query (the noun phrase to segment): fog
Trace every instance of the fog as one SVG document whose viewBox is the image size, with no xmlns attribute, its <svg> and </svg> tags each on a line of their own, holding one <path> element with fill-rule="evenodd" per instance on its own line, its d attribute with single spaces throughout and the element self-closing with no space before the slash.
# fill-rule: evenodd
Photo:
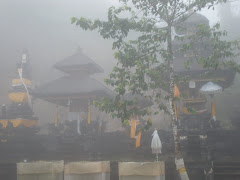
<svg viewBox="0 0 240 180">
<path fill-rule="evenodd" d="M 104 19 L 106 14 L 107 9 L 111 4 L 111 2 L 106 0 L 101 2 L 96 0 L 82 1 L 75 0 L 63 1 L 56 0 L 48 1 L 47 0 L 39 1 L 22 0 L 20 1 L 9 0 L 5 1 L 1 1 L 0 10 L 0 27 L 1 39 L 0 46 L 1 72 L 5 71 L 5 73 L 10 75 L 14 70 L 16 62 L 20 59 L 22 50 L 23 48 L 27 48 L 29 52 L 33 69 L 33 78 L 35 83 L 41 83 L 52 78 L 52 70 L 50 67 L 56 62 L 72 54 L 78 47 L 82 48 L 84 52 L 102 66 L 106 72 L 109 72 L 111 68 L 108 63 L 112 64 L 113 61 L 110 41 L 102 40 L 100 36 L 96 33 L 82 31 L 81 29 L 70 24 L 70 18 L 73 16 L 79 17 L 84 16 L 91 18 L 99 18 Z M 1 91 L 1 95 L 5 95 L 6 91 Z M 1 79 L 1 84 L 5 82 Z"/>
<path fill-rule="evenodd" d="M 111 40 L 104 40 L 95 32 L 86 32 L 75 26 L 70 24 L 70 20 L 73 16 L 78 17 L 83 16 L 92 19 L 96 18 L 105 19 L 107 15 L 107 8 L 119 3 L 115 0 L 30 0 L 0 0 L 0 7 L 0 68 L 1 74 L 0 81 L 1 87 L 0 91 L 1 103 L 7 103 L 7 93 L 11 79 L 14 75 L 15 71 L 16 63 L 20 59 L 23 48 L 28 49 L 33 70 L 33 84 L 38 85 L 60 76 L 60 73 L 52 68 L 53 64 L 62 59 L 73 54 L 79 46 L 81 47 L 84 53 L 90 57 L 104 69 L 105 73 L 98 76 L 97 79 L 101 82 L 111 70 L 116 61 L 114 60 L 111 45 Z M 223 27 L 230 31 L 228 37 L 239 37 L 239 25 L 233 22 L 229 22 L 229 19 L 240 19 L 239 11 L 234 4 L 224 7 L 219 6 L 215 11 L 204 10 L 200 13 L 206 15 L 212 25 L 219 21 L 223 21 Z M 53 112 L 45 113 L 48 107 L 41 106 L 41 108 L 34 110 L 41 119 L 49 119 Z M 225 94 L 227 98 L 233 92 L 228 90 Z M 239 87 L 239 82 L 237 79 L 234 87 Z"/>
<path fill-rule="evenodd" d="M 34 86 L 57 78 L 61 73 L 51 67 L 58 61 L 73 54 L 77 48 L 81 47 L 84 53 L 90 57 L 102 67 L 104 68 L 105 74 L 99 75 L 98 78 L 101 81 L 110 72 L 111 68 L 114 64 L 114 60 L 112 56 L 111 42 L 107 40 L 103 40 L 96 32 L 86 32 L 76 27 L 69 22 L 72 16 L 80 17 L 81 16 L 85 16 L 89 18 L 99 18 L 104 19 L 106 16 L 106 11 L 113 3 L 108 0 L 99 1 L 95 0 L 82 1 L 76 0 L 61 1 L 57 0 L 43 0 L 39 1 L 35 0 L 23 0 L 19 1 L 11 0 L 0 1 L 0 59 L 1 66 L 0 67 L 1 75 L 0 82 L 1 86 L 0 93 L 1 104 L 8 103 L 7 92 L 10 85 L 11 79 L 15 74 L 16 63 L 20 60 L 22 51 L 24 48 L 28 49 L 33 70 L 32 71 Z M 40 119 L 40 123 L 48 121 L 54 116 L 53 112 L 48 110 L 52 105 L 37 101 L 34 106 L 35 112 Z"/>
</svg>

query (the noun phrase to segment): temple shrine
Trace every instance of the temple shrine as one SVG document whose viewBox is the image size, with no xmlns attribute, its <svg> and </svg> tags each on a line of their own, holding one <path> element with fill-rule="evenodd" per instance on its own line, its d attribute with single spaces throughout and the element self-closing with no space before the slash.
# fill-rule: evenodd
<svg viewBox="0 0 240 180">
<path fill-rule="evenodd" d="M 15 77 L 12 79 L 11 86 L 8 92 L 8 97 L 11 102 L 9 105 L 3 104 L 0 118 L 0 122 L 1 128 L 4 132 L 8 133 L 9 131 L 16 132 L 14 129 L 20 130 L 18 129 L 21 129 L 23 133 L 29 130 L 35 132 L 38 130 L 37 125 L 38 118 L 34 116 L 33 110 L 32 107 L 32 97 L 31 92 L 32 92 L 31 69 L 29 56 L 27 50 L 24 50 L 21 59 L 17 65 L 15 73 Z"/>
<path fill-rule="evenodd" d="M 173 48 L 175 52 L 174 57 L 174 73 L 181 78 L 175 85 L 175 96 L 179 96 L 179 100 L 174 103 L 176 117 L 179 122 L 180 139 L 184 147 L 191 149 L 195 149 L 195 156 L 197 152 L 201 156 L 202 154 L 212 148 L 206 148 L 207 131 L 220 126 L 216 112 L 218 111 L 215 101 L 214 94 L 223 90 L 231 86 L 231 85 L 236 74 L 230 70 L 224 69 L 207 69 L 202 67 L 199 62 L 197 62 L 198 57 L 208 57 L 211 52 L 211 46 L 209 39 L 203 38 L 198 41 L 193 42 L 188 50 L 184 52 L 180 51 L 183 44 L 191 43 L 188 37 L 197 33 L 197 27 L 201 25 L 210 28 L 208 19 L 204 16 L 200 14 L 194 13 L 185 22 L 180 23 L 175 27 L 176 35 L 185 37 L 183 41 L 176 37 L 173 41 Z M 208 106 L 208 99 L 212 100 L 210 109 Z M 206 88 L 206 92 L 202 91 Z M 202 146 L 206 149 L 201 149 Z M 184 151 L 187 152 L 186 148 Z"/>
<path fill-rule="evenodd" d="M 205 105 L 207 101 L 206 95 L 200 92 L 201 87 L 209 82 L 214 82 L 220 86 L 224 89 L 230 87 L 232 83 L 235 76 L 235 73 L 230 70 L 222 69 L 217 70 L 211 69 L 205 69 L 195 60 L 200 56 L 206 57 L 210 54 L 211 48 L 206 48 L 207 46 L 211 47 L 208 39 L 204 39 L 193 43 L 193 49 L 190 49 L 183 53 L 179 50 L 184 43 L 188 43 L 187 37 L 185 41 L 177 40 L 178 39 L 173 40 L 173 48 L 175 49 L 174 60 L 174 70 L 176 74 L 180 77 L 185 79 L 176 84 L 176 91 L 179 90 L 182 95 L 181 100 L 181 106 L 178 105 L 178 114 L 186 115 L 187 114 L 193 114 L 189 111 L 190 107 L 198 114 L 203 114 L 207 112 L 206 106 Z M 184 22 L 180 24 L 176 27 L 176 33 L 186 37 L 191 35 L 196 34 L 196 30 L 198 25 L 204 25 L 209 28 L 209 21 L 207 18 L 200 14 L 195 13 L 188 19 Z M 184 66 L 189 62 L 189 67 Z"/>
<path fill-rule="evenodd" d="M 103 69 L 87 56 L 80 50 L 75 54 L 60 61 L 54 65 L 54 68 L 68 74 L 48 83 L 41 85 L 34 90 L 34 96 L 36 97 L 50 102 L 56 104 L 57 107 L 62 106 L 68 108 L 68 118 L 65 122 L 65 125 L 70 127 L 65 132 L 71 133 L 75 132 L 79 135 L 87 133 L 86 131 L 94 128 L 90 128 L 93 123 L 91 123 L 91 107 L 93 100 L 101 99 L 104 95 L 106 97 L 113 96 L 113 92 L 104 86 L 99 82 L 90 76 L 96 73 L 103 73 Z M 56 128 L 59 124 L 56 117 L 54 121 Z M 98 124 L 97 126 L 101 126 L 101 120 L 94 122 Z M 73 127 L 75 131 L 72 130 Z M 96 127 L 95 128 L 100 129 Z"/>
</svg>

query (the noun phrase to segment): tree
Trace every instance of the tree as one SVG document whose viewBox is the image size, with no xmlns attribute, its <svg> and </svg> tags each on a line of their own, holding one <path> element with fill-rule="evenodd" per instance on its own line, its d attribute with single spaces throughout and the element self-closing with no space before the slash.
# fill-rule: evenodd
<svg viewBox="0 0 240 180">
<path fill-rule="evenodd" d="M 195 34 L 186 37 L 182 36 L 175 37 L 182 41 L 182 49 L 173 50 L 172 43 L 175 31 L 173 28 L 185 21 L 192 15 L 203 8 L 213 8 L 218 3 L 226 2 L 226 0 L 188 0 L 190 1 L 181 0 L 118 0 L 124 4 L 120 7 L 113 7 L 109 8 L 107 21 L 102 21 L 98 19 L 92 21 L 83 17 L 79 18 L 71 18 L 73 23 L 85 30 L 98 30 L 99 34 L 105 39 L 114 39 L 112 48 L 116 51 L 114 55 L 117 60 L 117 64 L 105 82 L 113 87 L 117 95 L 112 99 L 104 98 L 99 102 L 95 102 L 101 110 L 112 114 L 112 116 L 120 118 L 124 124 L 132 115 L 148 115 L 154 112 L 150 112 L 146 109 L 140 109 L 134 106 L 135 100 L 130 101 L 124 98 L 124 94 L 129 92 L 143 96 L 150 99 L 158 105 L 159 110 L 163 110 L 170 115 L 173 134 L 176 160 L 183 161 L 179 143 L 177 120 L 174 113 L 174 102 L 178 100 L 174 95 L 174 84 L 180 79 L 174 72 L 174 56 L 175 51 L 179 51 L 183 52 L 194 48 L 194 42 L 199 41 L 205 38 L 209 39 L 211 44 L 207 48 L 211 47 L 212 53 L 208 56 L 198 56 L 194 59 L 204 67 L 214 69 L 230 67 L 239 72 L 239 65 L 233 60 L 237 55 L 235 50 L 239 48 L 238 41 L 229 42 L 221 40 L 221 36 L 225 36 L 227 32 L 219 30 L 220 26 L 218 24 L 211 28 L 202 25 L 198 25 Z M 182 179 L 189 179 L 183 162 L 182 167 L 177 167 Z M 135 39 L 130 39 L 128 35 L 134 32 Z M 144 129 L 148 128 L 151 123 L 148 120 Z M 165 89 L 167 93 L 163 93 L 161 89 Z M 192 60 L 186 65 L 187 69 Z M 159 23 L 165 23 L 161 27 Z"/>
</svg>

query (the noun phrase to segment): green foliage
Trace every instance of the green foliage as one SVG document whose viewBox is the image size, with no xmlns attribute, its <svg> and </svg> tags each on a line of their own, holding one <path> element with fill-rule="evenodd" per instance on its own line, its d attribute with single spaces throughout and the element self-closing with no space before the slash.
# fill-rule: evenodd
<svg viewBox="0 0 240 180">
<path fill-rule="evenodd" d="M 203 24 L 199 24 L 201 25 L 196 26 L 196 34 L 187 37 L 188 42 L 187 43 L 182 45 L 182 51 L 192 50 L 194 52 L 199 52 L 198 47 L 195 46 L 195 44 L 200 42 L 201 43 L 203 48 L 200 52 L 208 51 L 211 50 L 211 54 L 210 52 L 208 56 L 202 56 L 199 54 L 193 58 L 196 61 L 204 68 L 218 70 L 216 69 L 221 69 L 230 68 L 238 72 L 239 72 L 239 66 L 235 61 L 235 60 L 239 55 L 240 46 L 239 44 L 239 40 L 229 41 L 223 40 L 223 36 L 227 36 L 227 32 L 225 31 L 221 31 L 220 28 L 220 24 L 217 24 L 211 28 Z M 192 59 L 186 62 L 186 66 L 189 67 L 191 63 Z M 205 42 L 208 41 L 208 43 Z"/>
<path fill-rule="evenodd" d="M 120 7 L 110 7 L 108 11 L 108 17 L 107 21 L 95 20 L 90 20 L 84 17 L 71 19 L 71 23 L 76 25 L 85 30 L 97 30 L 104 39 L 113 39 L 112 48 L 116 51 L 114 56 L 117 60 L 117 64 L 113 69 L 109 76 L 105 81 L 106 84 L 112 86 L 117 95 L 112 99 L 104 98 L 98 102 L 94 102 L 101 110 L 112 115 L 112 117 L 120 118 L 124 125 L 131 116 L 138 115 L 145 117 L 152 114 L 145 109 L 140 109 L 134 100 L 130 101 L 124 99 L 124 95 L 129 92 L 140 95 L 152 101 L 157 105 L 158 109 L 154 114 L 158 114 L 160 110 L 172 115 L 174 121 L 173 111 L 173 107 L 169 107 L 167 101 L 176 101 L 179 99 L 173 97 L 173 85 L 181 80 L 177 75 L 173 75 L 174 68 L 173 63 L 173 53 L 179 53 L 194 52 L 195 56 L 191 57 L 185 64 L 186 69 L 190 69 L 193 62 L 198 62 L 203 68 L 214 69 L 224 68 L 229 67 L 240 73 L 240 67 L 234 60 L 238 54 L 239 46 L 239 41 L 228 42 L 221 39 L 228 34 L 224 31 L 220 31 L 220 25 L 218 24 L 211 28 L 203 24 L 198 25 L 194 34 L 188 36 L 178 37 L 174 38 L 182 43 L 181 49 L 172 49 L 172 29 L 185 21 L 194 14 L 188 11 L 192 9 L 195 13 L 203 8 L 213 8 L 218 3 L 223 3 L 227 0 L 193 0 L 189 1 L 177 0 L 119 0 L 124 4 Z M 198 53 L 200 48 L 196 46 L 196 42 L 201 43 L 205 50 L 211 50 L 208 56 Z M 138 37 L 131 41 L 127 38 L 130 32 L 134 32 Z M 156 25 L 160 22 L 165 22 L 166 26 L 162 27 Z M 150 126 L 150 123 L 146 123 L 146 128 Z M 167 95 L 161 91 L 166 90 Z M 206 39 L 209 42 L 206 46 Z M 184 76 L 183 81 L 187 79 Z"/>
</svg>

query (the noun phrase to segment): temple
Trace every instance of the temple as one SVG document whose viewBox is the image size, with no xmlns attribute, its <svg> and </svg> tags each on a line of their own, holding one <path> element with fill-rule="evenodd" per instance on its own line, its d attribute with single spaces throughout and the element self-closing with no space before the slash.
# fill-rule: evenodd
<svg viewBox="0 0 240 180">
<path fill-rule="evenodd" d="M 15 76 L 12 80 L 11 85 L 11 87 L 8 93 L 8 97 L 11 102 L 11 104 L 7 105 L 3 104 L 2 106 L 2 110 L 0 120 L 1 129 L 5 129 L 6 130 L 2 132 L 7 132 L 11 130 L 15 132 L 14 129 L 22 129 L 24 133 L 25 132 L 29 130 L 33 131 L 37 131 L 37 124 L 38 118 L 34 116 L 33 110 L 32 107 L 32 98 L 31 94 L 32 88 L 31 73 L 31 69 L 29 56 L 27 50 L 24 50 L 22 54 L 21 60 L 17 65 L 16 69 Z"/>
<path fill-rule="evenodd" d="M 209 29 L 209 20 L 201 14 L 194 13 L 185 21 L 181 23 L 176 23 L 178 24 L 175 28 L 176 36 L 184 37 L 184 40 L 179 40 L 182 38 L 176 38 L 173 40 L 174 58 L 174 72 L 180 79 L 175 85 L 175 96 L 179 96 L 179 101 L 174 102 L 175 114 L 179 122 L 180 139 L 184 147 L 184 152 L 196 151 L 193 153 L 201 155 L 208 151 L 206 145 L 207 131 L 219 126 L 218 119 L 216 116 L 217 107 L 214 98 L 214 94 L 219 92 L 224 89 L 230 87 L 236 74 L 230 70 L 224 69 L 211 69 L 203 68 L 197 61 L 198 57 L 208 57 L 211 52 L 211 46 L 209 39 L 201 38 L 190 45 L 193 47 L 184 52 L 180 50 L 184 44 L 190 43 L 189 36 L 197 34 L 197 26 L 203 26 Z M 211 99 L 211 108 L 207 108 L 207 100 Z M 206 149 L 201 149 L 203 147 Z"/>
<path fill-rule="evenodd" d="M 32 169 L 37 170 L 34 172 L 38 178 L 42 169 L 27 162 L 41 160 L 40 165 L 44 160 L 64 160 L 67 167 L 73 167 L 70 162 L 82 162 L 75 164 L 78 170 L 83 161 L 112 161 L 110 169 L 112 174 L 110 179 L 119 180 L 118 174 L 124 176 L 118 167 L 118 161 L 127 161 L 150 162 L 156 160 L 151 147 L 152 131 L 146 131 L 153 124 L 150 115 L 142 118 L 147 118 L 147 122 L 139 116 L 132 116 L 127 119 L 123 119 L 126 131 L 121 129 L 110 131 L 104 131 L 104 117 L 95 116 L 96 109 L 92 107 L 93 101 L 106 97 L 111 97 L 115 94 L 91 76 L 98 73 L 103 73 L 103 69 L 81 51 L 79 51 L 55 64 L 54 68 L 65 73 L 62 77 L 32 89 L 31 68 L 28 53 L 24 50 L 21 60 L 17 66 L 15 76 L 12 81 L 8 96 L 11 102 L 8 106 L 3 103 L 0 115 L 0 163 L 9 162 L 13 164 L 20 161 L 22 165 L 27 165 Z M 174 69 L 175 75 L 180 77 L 175 86 L 174 96 L 178 97 L 174 104 L 175 115 L 178 123 L 181 150 L 190 179 L 198 180 L 207 179 L 239 179 L 240 170 L 239 111 L 232 114 L 232 122 L 236 129 L 224 129 L 218 124 L 219 118 L 216 113 L 218 109 L 214 99 L 214 95 L 231 86 L 236 73 L 226 69 L 217 70 L 205 69 L 193 60 L 200 54 L 209 55 L 211 48 L 207 49 L 202 47 L 210 44 L 208 39 L 194 42 L 193 46 L 196 51 L 189 50 L 185 52 L 178 51 L 187 40 L 183 41 L 176 37 L 173 41 L 174 57 Z M 178 180 L 180 176 L 176 173 L 176 167 L 174 161 L 174 139 L 170 128 L 163 128 L 158 130 L 162 144 L 162 153 L 159 160 L 166 162 L 161 174 L 166 174 L 166 180 Z M 34 98 L 38 98 L 56 105 L 56 111 L 51 109 L 55 116 L 49 124 L 47 133 L 36 133 L 39 129 L 37 125 L 38 120 L 34 115 L 32 106 Z M 200 14 L 193 14 L 189 19 L 175 27 L 175 35 L 187 37 L 196 33 L 196 26 L 203 24 L 209 28 L 209 20 Z M 152 106 L 153 102 L 144 97 L 130 92 L 123 96 L 124 100 L 137 102 L 126 107 L 129 110 L 142 109 Z M 134 163 L 129 163 L 137 168 L 146 180 L 143 163 L 139 163 L 141 168 Z M 53 177 L 53 169 L 45 168 L 43 176 Z M 60 116 L 60 107 L 68 112 L 62 123 Z M 66 168 L 67 175 L 72 177 L 76 175 L 74 171 Z M 114 119 L 110 117 L 111 122 L 118 126 L 119 119 Z M 96 171 L 92 165 L 87 171 Z M 211 108 L 207 107 L 209 99 L 211 103 Z M 136 171 L 127 166 L 126 170 Z M 63 178 L 63 170 L 58 177 Z M 23 178 L 27 173 L 20 173 Z M 4 169 L 3 173 L 6 169 L 3 165 L 0 169 Z M 47 126 L 42 126 L 43 131 Z M 33 177 L 32 171 L 29 177 Z M 132 175 L 126 174 L 132 179 Z M 62 167 L 65 164 L 61 161 Z"/>
<path fill-rule="evenodd" d="M 101 120 L 91 123 L 91 109 L 90 107 L 94 99 L 95 100 L 100 99 L 105 96 L 106 97 L 113 96 L 113 92 L 104 86 L 99 82 L 90 76 L 96 73 L 103 73 L 103 69 L 87 56 L 80 50 L 73 55 L 62 60 L 54 65 L 54 69 L 55 68 L 68 74 L 48 83 L 41 85 L 34 90 L 34 96 L 41 99 L 51 102 L 59 106 L 63 106 L 68 108 L 68 118 L 63 126 L 68 125 L 69 129 L 68 134 L 73 132 L 70 127 L 74 128 L 76 130 L 74 132 L 80 135 L 88 130 L 89 132 L 95 128 L 89 128 L 95 123 L 99 124 L 95 126 L 101 126 Z M 59 124 L 56 117 L 54 124 L 55 123 L 56 128 Z"/>
<path fill-rule="evenodd" d="M 189 43 L 187 38 L 183 41 L 176 39 L 173 42 L 173 47 L 175 51 L 174 58 L 174 68 L 175 74 L 184 79 L 177 83 L 177 87 L 182 95 L 181 99 L 182 101 L 181 107 L 179 107 L 179 113 L 184 115 L 193 113 L 189 111 L 190 107 L 198 114 L 202 114 L 207 112 L 206 105 L 206 95 L 200 91 L 201 87 L 209 82 L 213 82 L 219 85 L 224 89 L 229 87 L 232 83 L 235 76 L 235 73 L 230 70 L 222 69 L 217 70 L 211 69 L 205 69 L 197 62 L 198 56 L 206 56 L 210 55 L 211 50 L 209 40 L 205 38 L 200 41 L 197 41 L 192 44 L 193 48 L 186 51 L 184 53 L 179 50 L 184 43 Z M 186 37 L 194 34 L 196 34 L 196 30 L 198 25 L 204 25 L 209 28 L 209 22 L 207 18 L 202 15 L 198 14 L 193 14 L 190 18 L 176 27 L 176 33 Z M 185 66 L 189 63 L 188 67 Z"/>
</svg>

